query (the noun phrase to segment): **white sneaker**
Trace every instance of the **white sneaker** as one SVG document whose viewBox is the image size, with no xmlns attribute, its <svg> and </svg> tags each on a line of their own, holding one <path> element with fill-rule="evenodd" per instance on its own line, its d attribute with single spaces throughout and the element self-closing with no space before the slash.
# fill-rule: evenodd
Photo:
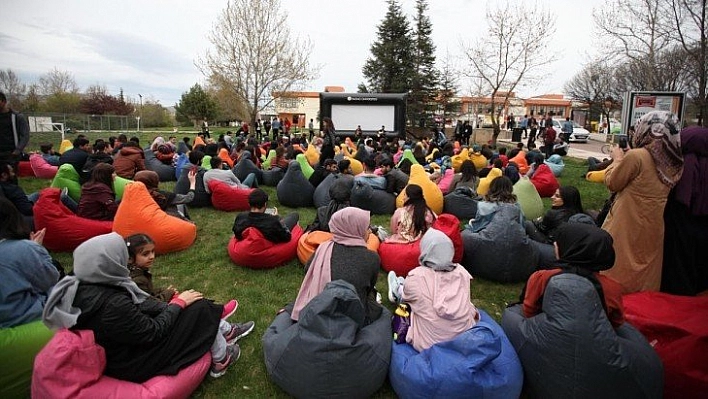
<svg viewBox="0 0 708 399">
<path fill-rule="evenodd" d="M 387 276 L 388 286 L 388 298 L 391 303 L 396 304 L 400 303 L 399 293 L 398 295 L 400 284 L 399 280 L 394 271 L 390 271 Z"/>
</svg>

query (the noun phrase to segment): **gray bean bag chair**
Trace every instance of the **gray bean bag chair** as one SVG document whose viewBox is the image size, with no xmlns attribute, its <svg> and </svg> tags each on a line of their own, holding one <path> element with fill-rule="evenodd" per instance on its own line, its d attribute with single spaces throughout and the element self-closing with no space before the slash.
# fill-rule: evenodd
<svg viewBox="0 0 708 399">
<path fill-rule="evenodd" d="M 391 314 L 385 307 L 379 318 L 368 325 L 364 325 L 364 308 L 353 286 L 341 279 L 327 284 L 324 291 L 316 297 L 302 310 L 297 324 L 291 320 L 289 309 L 279 314 L 268 328 L 262 339 L 266 368 L 271 380 L 289 394 L 297 398 L 366 398 L 376 392 L 385 382 L 391 357 Z"/>
<path fill-rule="evenodd" d="M 262 180 L 263 178 L 262 185 L 276 187 L 285 174 L 285 171 L 280 168 L 276 167 L 272 169 L 262 171 Z"/>
<path fill-rule="evenodd" d="M 384 190 L 376 189 L 372 188 L 367 182 L 355 181 L 352 188 L 351 199 L 351 205 L 365 210 L 369 210 L 372 214 L 379 215 L 392 215 L 396 208 L 396 197 Z"/>
<path fill-rule="evenodd" d="M 481 228 L 476 224 L 467 228 L 462 234 L 464 249 L 464 254 L 462 265 L 474 276 L 501 283 L 520 282 L 526 281 L 532 272 L 536 269 L 538 261 L 538 255 L 537 251 L 526 234 L 522 221 L 523 217 L 519 206 L 512 204 L 499 204 L 494 211 L 488 211 L 490 202 L 478 202 L 478 211 L 475 220 L 485 225 Z"/>
<path fill-rule="evenodd" d="M 444 196 L 444 208 L 443 212 L 452 214 L 461 220 L 473 219 L 477 212 L 477 197 L 471 188 L 462 186 L 455 189 L 455 190 Z"/>
<path fill-rule="evenodd" d="M 329 174 L 317 187 L 314 192 L 313 196 L 313 200 L 315 207 L 319 208 L 319 207 L 328 205 L 331 199 L 329 194 L 329 190 L 336 180 L 341 179 L 345 179 L 350 182 L 350 187 L 353 186 L 354 180 L 352 176 L 339 174 Z"/>
<path fill-rule="evenodd" d="M 195 194 L 194 200 L 187 205 L 190 207 L 211 207 L 211 195 L 207 193 L 204 186 L 203 177 L 206 169 L 199 167 L 196 177 L 196 185 L 194 194 Z M 192 165 L 188 163 L 182 168 L 180 176 L 175 186 L 174 191 L 177 194 L 188 194 L 190 184 L 187 176 L 192 166 Z"/>
<path fill-rule="evenodd" d="M 145 157 L 145 165 L 147 170 L 153 171 L 157 173 L 161 182 L 170 181 L 174 181 L 178 179 L 175 172 L 175 168 L 169 165 L 163 164 L 160 160 L 156 158 L 153 152 L 149 148 L 144 151 Z"/>
<path fill-rule="evenodd" d="M 502 317 L 502 327 L 519 355 L 524 371 L 529 396 L 547 399 L 560 398 L 661 398 L 663 389 L 663 368 L 660 358 L 642 335 L 627 322 L 615 330 L 605 315 L 597 292 L 589 280 L 578 275 L 567 273 L 551 277 L 544 293 L 542 307 L 543 313 L 525 319 L 520 305 L 506 309 Z"/>
<path fill-rule="evenodd" d="M 234 167 L 233 167 L 232 171 L 240 181 L 245 180 L 247 176 L 251 173 L 255 173 L 257 180 L 259 184 L 263 183 L 262 170 L 258 168 L 252 159 L 252 154 L 248 151 L 243 151 L 241 157 Z"/>
<path fill-rule="evenodd" d="M 281 181 L 277 184 L 276 191 L 279 203 L 292 208 L 305 207 L 311 207 L 313 204 L 313 196 L 315 189 L 305 177 L 301 171 L 300 164 L 296 161 L 291 161 L 286 172 Z"/>
</svg>

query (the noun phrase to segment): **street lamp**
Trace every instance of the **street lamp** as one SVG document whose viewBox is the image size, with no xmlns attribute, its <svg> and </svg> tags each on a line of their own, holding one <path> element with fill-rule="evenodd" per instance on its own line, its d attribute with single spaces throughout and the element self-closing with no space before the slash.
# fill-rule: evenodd
<svg viewBox="0 0 708 399">
<path fill-rule="evenodd" d="M 139 115 L 136 117 L 137 121 L 137 130 L 139 133 L 140 129 L 140 121 L 142 114 L 142 95 L 140 94 L 138 94 L 140 103 Z"/>
</svg>

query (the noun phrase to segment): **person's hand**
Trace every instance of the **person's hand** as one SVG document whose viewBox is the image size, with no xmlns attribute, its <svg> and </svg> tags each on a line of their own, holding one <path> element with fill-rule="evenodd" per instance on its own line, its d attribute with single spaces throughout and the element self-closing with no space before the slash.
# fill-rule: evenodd
<svg viewBox="0 0 708 399">
<path fill-rule="evenodd" d="M 46 232 L 46 228 L 44 228 L 36 232 L 31 232 L 30 235 L 30 239 L 40 245 L 42 245 Z"/>
<path fill-rule="evenodd" d="M 625 152 L 623 149 L 618 146 L 613 146 L 611 153 L 611 158 L 615 161 L 619 161 L 623 159 Z"/>
<path fill-rule="evenodd" d="M 167 288 L 167 290 L 169 290 L 173 291 L 175 295 L 179 295 L 180 293 L 174 286 L 170 284 Z"/>
<path fill-rule="evenodd" d="M 195 302 L 201 299 L 203 299 L 203 294 L 197 291 L 193 290 L 188 290 L 183 292 L 178 295 L 178 298 L 184 301 L 185 302 L 185 306 L 189 306 Z"/>
<path fill-rule="evenodd" d="M 277 207 L 274 207 L 273 215 L 277 215 L 276 216 L 278 215 L 278 211 Z"/>
<path fill-rule="evenodd" d="M 190 189 L 194 190 L 196 186 L 196 173 L 194 170 L 190 170 L 187 176 L 190 183 Z"/>
</svg>

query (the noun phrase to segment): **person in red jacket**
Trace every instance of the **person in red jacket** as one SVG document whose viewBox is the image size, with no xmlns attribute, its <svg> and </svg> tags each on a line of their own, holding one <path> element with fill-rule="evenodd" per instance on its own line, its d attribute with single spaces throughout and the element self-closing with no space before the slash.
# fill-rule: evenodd
<svg viewBox="0 0 708 399">
<path fill-rule="evenodd" d="M 118 207 L 113 188 L 113 182 L 116 176 L 114 167 L 109 164 L 101 163 L 94 167 L 89 181 L 82 186 L 82 191 L 77 212 L 78 216 L 90 219 L 99 220 L 113 220 Z"/>
<path fill-rule="evenodd" d="M 144 155 L 143 151 L 138 144 L 130 141 L 124 145 L 115 157 L 113 164 L 116 174 L 121 177 L 132 180 L 136 172 L 141 171 L 146 169 L 144 159 Z"/>
</svg>

